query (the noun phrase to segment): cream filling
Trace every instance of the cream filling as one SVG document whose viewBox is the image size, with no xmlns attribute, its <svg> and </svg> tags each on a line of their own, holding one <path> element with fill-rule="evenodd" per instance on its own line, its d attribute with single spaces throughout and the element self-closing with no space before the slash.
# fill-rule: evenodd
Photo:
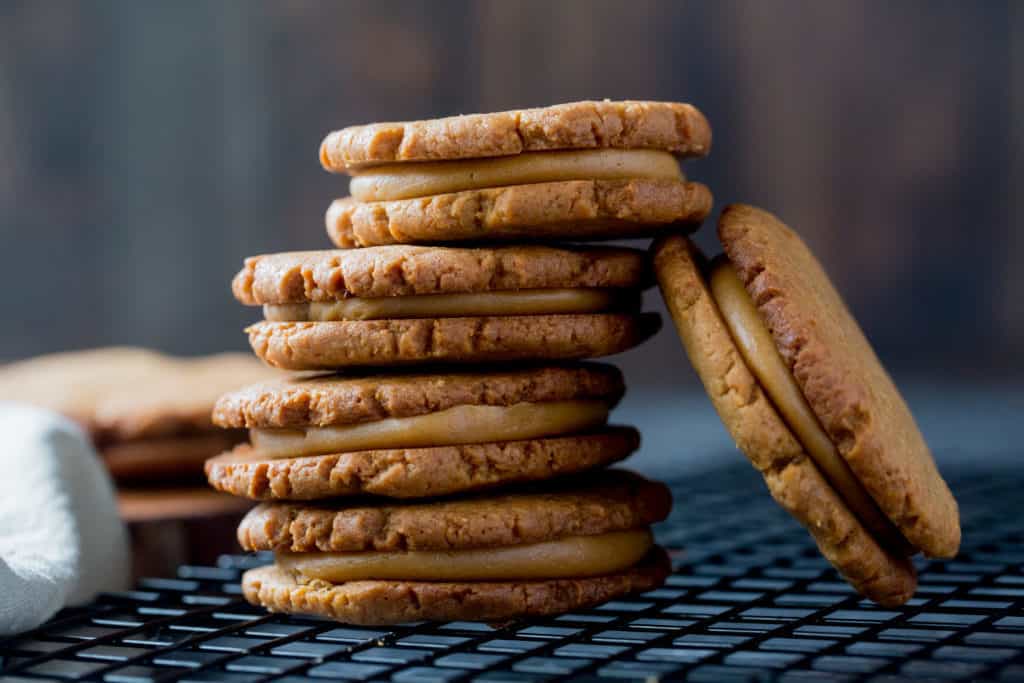
<svg viewBox="0 0 1024 683">
<path fill-rule="evenodd" d="M 504 157 L 452 161 L 391 164 L 351 170 L 350 193 L 357 200 L 366 202 L 415 198 L 474 189 L 512 185 L 586 179 L 605 180 L 636 178 L 682 180 L 683 176 L 677 161 L 671 153 L 657 150 L 600 149 L 594 150 L 534 152 Z"/>
<path fill-rule="evenodd" d="M 875 537 L 890 549 L 907 548 L 907 542 L 883 513 L 858 480 L 821 426 L 784 362 L 772 337 L 740 279 L 728 259 L 720 258 L 713 263 L 709 281 L 713 297 L 745 362 L 804 449 L 847 505 Z"/>
<path fill-rule="evenodd" d="M 585 288 L 512 291 L 363 298 L 349 298 L 337 301 L 291 304 L 264 304 L 264 318 L 269 321 L 326 321 L 448 317 L 494 315 L 528 315 L 582 313 L 639 308 L 639 292 Z"/>
<path fill-rule="evenodd" d="M 464 405 L 413 417 L 393 418 L 350 425 L 301 429 L 250 429 L 250 440 L 263 456 L 276 458 L 377 449 L 410 448 L 520 440 L 580 432 L 604 425 L 609 414 L 609 404 L 599 400 L 575 400 L 537 403 L 520 403 L 508 406 Z"/>
<path fill-rule="evenodd" d="M 504 581 L 587 577 L 605 575 L 626 569 L 638 563 L 654 544 L 650 530 L 642 529 L 589 536 L 574 536 L 546 542 L 514 546 L 442 551 L 352 552 L 330 553 L 278 553 L 275 558 L 278 565 L 297 574 L 307 580 L 321 580 L 333 583 L 361 580 L 459 581 Z"/>
</svg>

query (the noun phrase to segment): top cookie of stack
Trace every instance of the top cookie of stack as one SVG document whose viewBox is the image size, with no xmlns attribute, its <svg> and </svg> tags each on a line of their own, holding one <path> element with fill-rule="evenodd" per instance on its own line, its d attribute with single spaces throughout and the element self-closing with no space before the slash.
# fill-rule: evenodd
<svg viewBox="0 0 1024 683">
<path fill-rule="evenodd" d="M 350 197 L 335 200 L 326 213 L 327 232 L 334 243 L 344 248 L 380 245 L 516 239 L 602 239 L 649 235 L 666 225 L 681 223 L 696 227 L 711 210 L 712 195 L 706 186 L 685 180 L 674 156 L 706 156 L 712 137 L 706 118 L 692 105 L 666 102 L 604 101 L 570 103 L 541 108 L 398 123 L 380 123 L 346 128 L 327 135 L 320 148 L 320 161 L 327 171 L 351 174 Z"/>
</svg>

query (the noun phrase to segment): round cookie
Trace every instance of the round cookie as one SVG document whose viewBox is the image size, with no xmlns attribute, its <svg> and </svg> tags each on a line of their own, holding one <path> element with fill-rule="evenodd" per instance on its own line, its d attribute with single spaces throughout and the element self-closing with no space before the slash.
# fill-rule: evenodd
<svg viewBox="0 0 1024 683">
<path fill-rule="evenodd" d="M 40 356 L 0 367 L 0 398 L 36 404 L 69 416 L 84 428 L 103 457 L 104 465 L 118 482 L 202 476 L 204 461 L 245 439 L 241 431 L 226 432 L 214 427 L 209 413 L 220 394 L 250 383 L 282 375 L 248 354 L 226 353 L 194 358 L 173 357 L 142 348 L 110 347 Z"/>
<path fill-rule="evenodd" d="M 243 593 L 249 602 L 279 612 L 321 616 L 352 624 L 375 625 L 402 623 L 421 620 L 444 621 L 458 620 L 499 621 L 518 617 L 547 615 L 589 607 L 622 595 L 653 589 L 662 583 L 670 571 L 668 556 L 656 546 L 644 561 L 619 573 L 589 578 L 510 582 L 353 581 L 336 585 L 320 581 L 300 585 L 290 573 L 275 566 L 267 566 L 247 571 L 242 578 Z"/>
<path fill-rule="evenodd" d="M 671 102 L 605 101 L 576 102 L 531 109 L 457 116 L 430 120 L 362 125 L 331 132 L 320 145 L 320 162 L 327 171 L 338 172 L 373 164 L 415 161 L 463 159 L 515 155 L 523 152 L 565 149 L 630 148 L 661 149 L 685 156 L 704 156 L 712 144 L 710 126 L 701 112 L 691 105 Z"/>
<path fill-rule="evenodd" d="M 594 314 L 529 315 L 321 322 L 259 322 L 247 328 L 250 344 L 257 356 L 273 367 L 291 370 L 320 370 L 354 367 L 373 367 L 435 363 L 492 363 L 509 361 L 568 360 L 595 358 L 622 352 L 645 341 L 661 327 L 658 314 Z"/>
<path fill-rule="evenodd" d="M 725 208 L 719 223 L 719 237 L 728 256 L 770 332 L 781 355 L 818 420 L 865 490 L 912 545 L 932 557 L 953 557 L 959 547 L 960 531 L 957 504 L 936 467 L 932 455 L 901 395 L 816 258 L 797 235 L 772 214 L 750 206 L 736 205 Z"/>
<path fill-rule="evenodd" d="M 394 245 L 356 250 L 335 250 L 281 253 L 246 258 L 243 269 L 233 279 L 232 290 L 237 300 L 246 305 L 328 302 L 351 297 L 365 298 L 570 288 L 635 288 L 647 286 L 651 279 L 645 255 L 638 250 L 606 247 L 578 248 L 527 246 L 457 248 Z"/>
<path fill-rule="evenodd" d="M 247 551 L 266 550 L 304 552 L 451 550 L 505 546 L 542 542 L 568 536 L 587 536 L 644 527 L 665 519 L 672 504 L 668 487 L 625 470 L 599 470 L 565 480 L 543 483 L 506 491 L 435 501 L 397 503 L 378 501 L 350 507 L 263 503 L 250 510 L 238 528 L 238 542 Z"/>
<path fill-rule="evenodd" d="M 67 415 L 82 424 L 99 446 L 137 440 L 189 436 L 211 431 L 210 410 L 219 395 L 243 385 L 281 375 L 244 353 L 226 353 L 197 358 L 176 358 L 141 348 L 112 347 L 46 355 L 0 367 L 0 398 L 21 401 L 49 408 Z"/>
<path fill-rule="evenodd" d="M 400 498 L 423 498 L 479 489 L 512 483 L 546 479 L 609 464 L 625 458 L 639 446 L 639 434 L 634 428 L 613 427 L 589 434 L 508 442 L 405 449 L 377 450 L 282 459 L 270 459 L 262 456 L 249 445 L 240 445 L 232 451 L 206 461 L 207 479 L 215 489 L 257 500 L 309 500 L 366 494 Z"/>
<path fill-rule="evenodd" d="M 601 399 L 613 406 L 624 393 L 622 373 L 615 367 L 598 362 L 521 368 L 512 370 L 488 368 L 471 371 L 449 372 L 432 371 L 395 374 L 368 374 L 360 376 L 328 375 L 308 377 L 294 376 L 257 384 L 223 395 L 214 406 L 212 418 L 217 425 L 227 428 L 277 428 L 322 427 L 417 416 L 463 405 L 508 406 L 524 402 L 535 403 L 584 399 Z"/>
<path fill-rule="evenodd" d="M 673 236 L 657 241 L 652 248 L 656 273 L 667 305 L 689 357 L 714 406 L 736 444 L 762 474 L 773 498 L 809 530 L 825 558 L 860 592 L 882 605 L 900 605 L 911 597 L 916 586 L 916 573 L 909 559 L 886 550 L 868 532 L 809 459 L 745 363 L 728 330 L 702 274 L 703 259 L 692 244 L 683 236 Z"/>
<path fill-rule="evenodd" d="M 648 236 L 671 224 L 688 224 L 695 228 L 710 213 L 713 197 L 705 185 L 693 182 L 645 179 L 623 180 L 577 180 L 519 185 L 455 192 L 414 199 L 361 203 L 350 197 L 336 200 L 328 208 L 325 219 L 328 236 L 337 246 L 345 248 L 404 243 L 424 243 L 477 240 L 548 239 L 603 239 Z"/>
<path fill-rule="evenodd" d="M 219 430 L 189 436 L 135 440 L 109 444 L 102 449 L 101 453 L 104 463 L 116 481 L 138 481 L 190 476 L 194 477 L 202 472 L 204 463 L 210 457 L 231 448 L 245 440 L 245 432 L 241 430 Z"/>
</svg>

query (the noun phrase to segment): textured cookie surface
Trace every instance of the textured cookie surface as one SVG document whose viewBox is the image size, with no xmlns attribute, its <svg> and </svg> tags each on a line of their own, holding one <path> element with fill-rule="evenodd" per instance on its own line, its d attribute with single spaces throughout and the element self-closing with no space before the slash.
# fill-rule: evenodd
<svg viewBox="0 0 1024 683">
<path fill-rule="evenodd" d="M 329 133 L 320 146 L 320 160 L 326 170 L 338 172 L 361 165 L 407 161 L 444 160 L 514 155 L 524 152 L 563 149 L 634 148 L 662 149 L 685 156 L 702 156 L 708 153 L 711 142 L 711 129 L 704 115 L 692 105 L 682 103 L 642 101 L 583 101 L 538 108 L 407 122 L 380 123 L 350 127 Z"/>
<path fill-rule="evenodd" d="M 612 427 L 591 434 L 506 442 L 423 448 L 377 450 L 282 459 L 268 459 L 246 444 L 206 462 L 207 479 L 213 487 L 232 494 L 258 500 L 309 500 L 365 494 L 402 498 L 424 498 L 519 482 L 541 480 L 605 465 L 625 458 L 639 446 L 639 434 L 631 427 Z"/>
<path fill-rule="evenodd" d="M 621 373 L 616 367 L 598 363 L 581 363 L 516 369 L 482 368 L 469 371 L 447 372 L 431 371 L 390 374 L 332 375 L 308 377 L 289 377 L 254 385 L 223 395 L 217 403 L 213 415 L 215 422 L 222 427 L 248 427 L 281 428 L 313 426 L 317 427 L 373 421 L 393 417 L 409 417 L 435 412 L 460 405 L 512 405 L 522 402 L 539 402 L 584 399 L 604 399 L 613 404 L 623 395 L 624 385 Z"/>
<path fill-rule="evenodd" d="M 816 416 L 860 482 L 909 541 L 930 556 L 953 557 L 959 547 L 960 531 L 957 504 L 934 464 L 933 458 L 906 404 L 824 270 L 800 238 L 772 214 L 750 206 L 734 205 L 722 212 L 718 236 L 773 337 L 782 356 Z"/>
<path fill-rule="evenodd" d="M 354 581 L 335 585 L 320 581 L 300 584 L 288 573 L 274 566 L 253 569 L 244 574 L 242 584 L 244 595 L 250 603 L 267 607 L 270 611 L 322 616 L 353 624 L 374 625 L 392 624 L 423 620 L 441 621 L 462 620 L 495 621 L 524 616 L 540 616 L 593 606 L 618 596 L 652 589 L 663 583 L 670 570 L 668 556 L 659 548 L 655 548 L 642 563 L 618 573 L 590 578 L 513 582 Z"/>
<path fill-rule="evenodd" d="M 52 354 L 0 367 L 0 399 L 23 401 L 56 410 L 80 422 L 100 445 L 129 440 L 187 435 L 211 430 L 210 411 L 219 395 L 250 383 L 281 375 L 246 354 L 228 353 L 198 358 L 175 358 L 140 348 L 115 347 L 86 351 Z"/>
<path fill-rule="evenodd" d="M 359 250 L 335 250 L 282 253 L 248 258 L 232 284 L 233 293 L 240 302 L 249 305 L 332 301 L 348 297 L 373 297 L 465 293 L 530 289 L 590 287 L 622 288 L 643 286 L 650 280 L 644 255 L 636 250 L 620 248 L 599 248 L 577 249 L 534 246 L 488 247 L 471 249 L 399 245 Z"/>
<path fill-rule="evenodd" d="M 451 550 L 535 543 L 569 536 L 590 535 L 645 527 L 667 517 L 672 498 L 666 486 L 623 470 L 600 470 L 552 482 L 546 482 L 509 491 L 450 499 L 408 503 L 372 502 L 349 506 L 326 506 L 283 503 L 261 503 L 248 514 L 238 528 L 238 540 L 245 550 L 336 551 Z"/>
<path fill-rule="evenodd" d="M 884 605 L 902 604 L 911 597 L 917 583 L 912 563 L 883 549 L 856 518 L 805 453 L 751 373 L 729 333 L 701 273 L 701 256 L 685 237 L 675 236 L 658 241 L 653 248 L 655 269 L 662 292 L 689 357 L 714 406 L 736 444 L 762 474 L 774 499 L 810 531 L 823 555 L 863 594 Z"/>
<path fill-rule="evenodd" d="M 365 321 L 299 322 L 259 322 L 247 328 L 250 344 L 256 355 L 273 367 L 292 370 L 316 370 L 438 363 L 495 363 L 509 361 L 554 361 L 593 358 L 619 353 L 643 342 L 661 328 L 658 314 L 595 313 L 369 320 Z"/>
<path fill-rule="evenodd" d="M 415 199 L 361 203 L 351 198 L 337 199 L 327 210 L 326 225 L 329 238 L 340 247 L 504 239 L 567 239 L 637 237 L 649 235 L 673 223 L 699 224 L 711 210 L 712 196 L 707 187 L 699 183 L 665 180 L 581 180 L 541 183 L 456 192 Z"/>
</svg>

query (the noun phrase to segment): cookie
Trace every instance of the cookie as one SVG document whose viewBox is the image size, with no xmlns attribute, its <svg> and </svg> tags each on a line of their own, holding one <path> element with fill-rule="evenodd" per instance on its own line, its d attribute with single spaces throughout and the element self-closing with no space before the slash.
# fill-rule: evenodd
<svg viewBox="0 0 1024 683">
<path fill-rule="evenodd" d="M 394 551 L 401 550 L 454 550 L 536 543 L 568 536 L 588 536 L 649 526 L 667 517 L 672 499 L 666 486 L 624 470 L 600 470 L 562 480 L 520 487 L 516 489 L 443 500 L 398 503 L 377 501 L 351 506 L 262 503 L 250 511 L 238 528 L 238 540 L 246 551 L 267 550 L 302 552 Z"/>
<path fill-rule="evenodd" d="M 219 395 L 240 386 L 279 375 L 245 354 L 228 353 L 198 358 L 177 358 L 138 348 L 115 347 L 86 351 L 51 354 L 0 367 L 0 398 L 36 404 L 65 414 L 82 424 L 99 446 L 128 441 L 193 435 L 211 431 L 210 410 Z"/>
<path fill-rule="evenodd" d="M 397 245 L 358 250 L 337 250 L 284 253 L 250 257 L 232 281 L 232 290 L 237 300 L 246 305 L 281 304 L 336 301 L 347 298 L 405 297 L 426 295 L 479 293 L 505 291 L 589 288 L 640 288 L 652 282 L 643 252 L 621 248 L 564 248 L 533 246 L 471 248 L 450 248 Z"/>
<path fill-rule="evenodd" d="M 585 101 L 524 110 L 458 116 L 431 120 L 395 123 L 381 123 L 350 127 L 328 134 L 320 146 L 320 161 L 326 170 L 339 172 L 374 164 L 415 161 L 433 161 L 516 155 L 525 152 L 570 149 L 660 149 L 684 156 L 704 156 L 711 146 L 711 130 L 705 117 L 691 105 L 671 102 L 607 101 Z"/>
<path fill-rule="evenodd" d="M 817 459 L 818 447 L 803 439 L 806 426 L 790 420 L 788 399 L 765 389 L 762 383 L 763 362 L 757 357 L 754 328 L 737 335 L 729 327 L 736 324 L 732 304 L 726 310 L 706 280 L 707 263 L 682 235 L 659 240 L 652 249 L 657 278 L 683 344 L 715 407 L 738 446 L 762 473 L 774 498 L 810 530 L 825 557 L 863 594 L 884 605 L 903 604 L 913 593 L 917 580 L 908 556 L 916 546 L 931 554 L 950 551 L 935 545 L 917 546 L 920 536 L 907 532 L 907 526 L 883 506 L 884 497 L 871 490 L 847 455 L 850 444 L 830 433 L 835 442 L 830 445 L 849 463 L 850 481 L 868 491 L 863 497 L 872 507 L 866 510 L 828 463 Z M 769 214 L 749 207 L 730 207 L 723 215 L 720 230 L 724 243 L 738 244 L 748 232 L 737 227 L 738 218 L 752 231 L 766 237 L 759 245 L 772 255 L 757 256 L 746 240 L 747 286 L 756 318 L 779 297 L 787 296 L 794 307 L 807 305 L 814 312 L 802 319 L 805 327 L 776 327 L 785 330 L 782 337 L 765 334 L 770 349 L 761 349 L 768 356 L 786 355 L 782 340 L 801 348 L 812 331 L 843 325 L 843 334 L 859 337 L 858 352 L 873 359 L 878 369 L 868 371 L 859 363 L 846 370 L 847 386 L 884 372 L 821 268 L 796 236 Z M 890 448 L 899 448 L 910 439 L 923 443 L 914 426 L 912 439 L 906 423 L 889 433 Z M 894 544 L 867 513 L 880 509 L 879 515 L 899 539 Z M 941 479 L 925 481 L 940 498 L 949 493 Z M 800 375 L 789 368 L 797 393 L 815 406 L 801 386 Z M 880 391 L 896 390 L 887 379 L 877 385 Z M 833 385 L 833 397 L 845 391 L 837 385 Z M 721 266 L 715 266 L 712 277 L 717 277 Z"/>
<path fill-rule="evenodd" d="M 719 222 L 719 237 L 730 260 L 754 302 L 783 359 L 817 419 L 861 485 L 912 546 L 933 557 L 954 557 L 961 539 L 957 504 L 936 467 L 932 455 L 903 399 L 818 261 L 796 234 L 772 214 L 749 206 L 738 205 L 726 208 Z"/>
<path fill-rule="evenodd" d="M 507 442 L 419 448 L 361 451 L 283 459 L 267 458 L 247 445 L 240 445 L 232 451 L 208 460 L 205 467 L 208 481 L 215 489 L 257 500 L 310 500 L 367 494 L 399 498 L 424 498 L 534 480 L 541 480 L 602 466 L 624 459 L 639 446 L 639 432 L 629 427 L 611 427 L 590 434 Z"/>
<path fill-rule="evenodd" d="M 321 616 L 352 624 L 367 625 L 384 625 L 423 620 L 444 621 L 459 620 L 500 621 L 518 617 L 541 616 L 590 607 L 622 595 L 649 590 L 663 583 L 670 570 L 668 556 L 659 548 L 654 548 L 643 562 L 620 572 L 599 577 L 499 582 L 445 582 L 374 580 L 354 581 L 336 584 L 319 581 L 304 584 L 297 581 L 294 575 L 276 566 L 267 566 L 247 571 L 242 578 L 243 593 L 249 602 L 276 612 Z"/>
<path fill-rule="evenodd" d="M 671 224 L 687 224 L 695 228 L 710 212 L 713 197 L 707 187 L 699 183 L 676 180 L 630 179 L 626 180 L 571 180 L 468 190 L 412 199 L 361 203 L 350 197 L 336 200 L 328 208 L 325 219 L 328 235 L 337 246 L 345 248 L 379 245 L 452 242 L 472 240 L 555 239 L 604 239 L 649 236 Z"/>
<path fill-rule="evenodd" d="M 464 405 L 510 406 L 519 403 L 537 403 L 597 398 L 614 406 L 625 390 L 621 372 L 613 366 L 596 363 L 583 363 L 512 369 L 483 368 L 472 371 L 445 372 L 436 370 L 395 374 L 387 373 L 343 376 L 287 377 L 257 384 L 225 394 L 216 402 L 212 417 L 217 425 L 227 428 L 281 428 L 322 427 L 418 416 Z"/>
<path fill-rule="evenodd" d="M 658 314 L 564 314 L 558 315 L 487 316 L 468 318 L 436 318 L 393 320 L 320 322 L 260 322 L 246 329 L 253 352 L 272 367 L 290 370 L 320 370 L 355 367 L 375 367 L 437 363 L 490 363 L 510 361 L 552 361 L 594 358 L 620 353 L 645 341 L 661 327 Z"/>
<path fill-rule="evenodd" d="M 219 430 L 206 433 L 187 436 L 152 439 L 141 439 L 109 444 L 102 449 L 101 454 L 105 465 L 115 479 L 119 482 L 153 480 L 194 476 L 202 472 L 204 463 L 210 457 L 231 448 L 245 440 L 245 432 L 241 430 Z"/>
</svg>

